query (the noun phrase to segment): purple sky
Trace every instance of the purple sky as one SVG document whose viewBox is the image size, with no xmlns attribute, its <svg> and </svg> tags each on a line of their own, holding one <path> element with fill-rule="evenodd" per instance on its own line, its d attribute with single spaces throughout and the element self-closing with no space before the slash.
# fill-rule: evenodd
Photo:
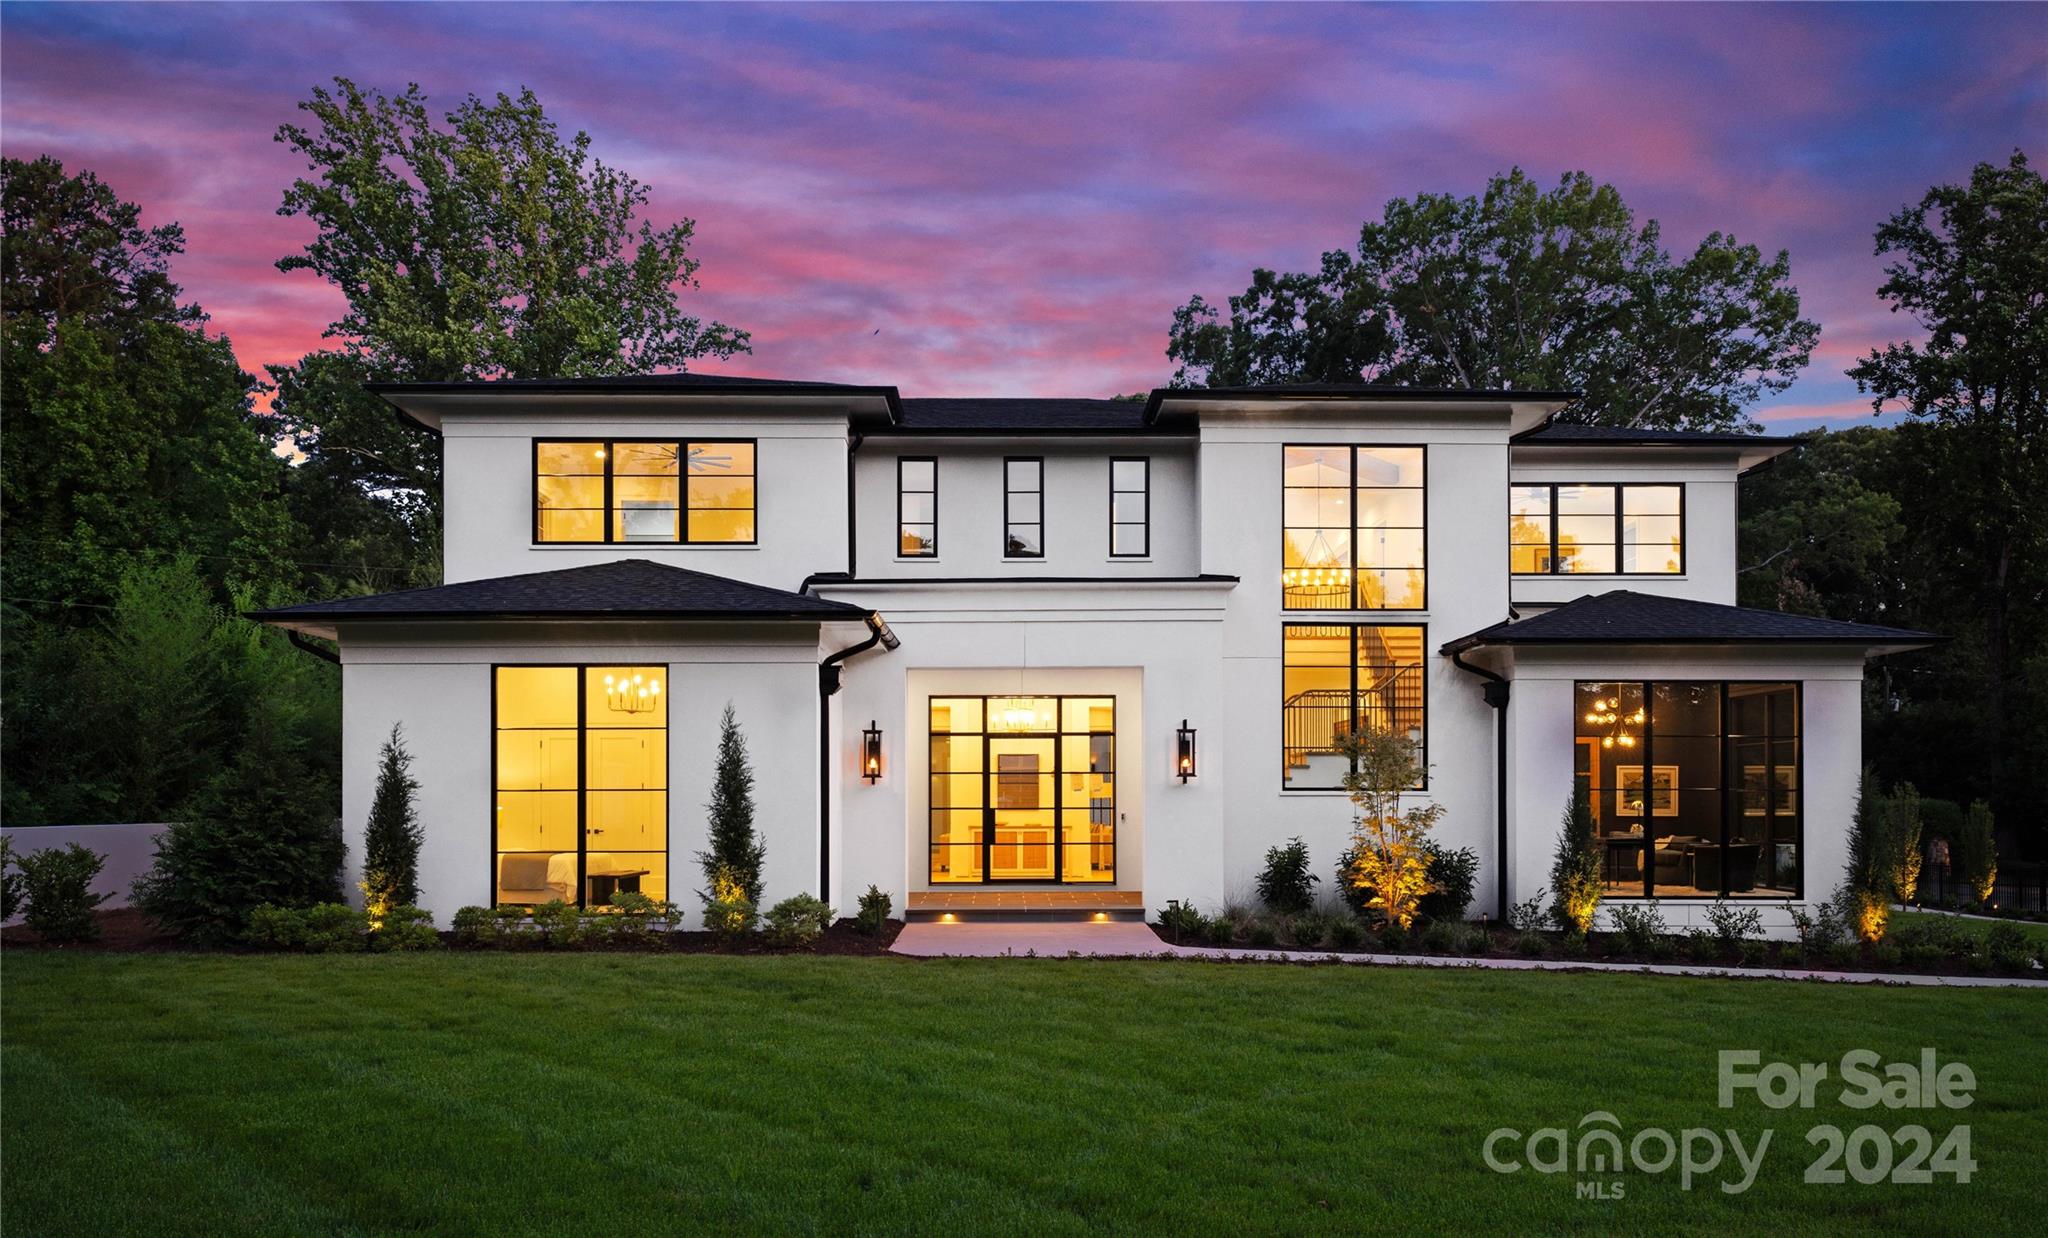
<svg viewBox="0 0 2048 1238">
<path fill-rule="evenodd" d="M 270 138 L 312 86 L 339 74 L 392 91 L 417 80 L 441 111 L 464 95 L 531 86 L 564 129 L 587 128 L 599 155 L 652 184 L 653 218 L 696 217 L 704 266 L 690 309 L 754 331 L 755 354 L 713 368 L 772 376 L 894 382 L 910 394 L 1104 395 L 1163 384 L 1170 311 L 1195 291 L 1215 300 L 1242 290 L 1254 265 L 1301 270 L 1324 249 L 1349 246 L 1389 196 L 1479 190 L 1489 175 L 1518 163 L 1547 184 L 1574 168 L 1611 182 L 1681 250 L 1714 228 L 1793 257 L 1793 278 L 1824 335 L 1805 376 L 1760 413 L 1773 430 L 1849 424 L 1869 413 L 1841 371 L 1873 344 L 1911 332 L 1874 297 L 1881 271 L 1869 238 L 1885 214 L 2019 146 L 2038 162 L 2048 126 L 2048 26 L 2040 6 L 955 6 L 951 7 L 6 5 L 0 12 L 0 144 L 11 157 L 49 153 L 99 173 L 154 221 L 182 221 L 190 247 L 174 272 L 253 369 L 314 348 L 339 299 L 311 273 L 279 274 L 272 263 L 306 242 L 309 226 L 273 213 L 298 161 Z"/>
</svg>

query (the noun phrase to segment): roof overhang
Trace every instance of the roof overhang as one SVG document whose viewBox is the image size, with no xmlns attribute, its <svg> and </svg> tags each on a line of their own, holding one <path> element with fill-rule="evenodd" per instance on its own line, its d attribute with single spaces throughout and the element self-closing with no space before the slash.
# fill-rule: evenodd
<svg viewBox="0 0 2048 1238">
<path fill-rule="evenodd" d="M 1281 416 L 1318 416 L 1356 413 L 1362 404 L 1388 415 L 1439 412 L 1452 407 L 1463 413 L 1495 413 L 1505 417 L 1511 435 L 1535 429 L 1579 397 L 1577 392 L 1552 390 L 1525 391 L 1305 384 L 1234 388 L 1159 388 L 1150 393 L 1144 415 L 1146 423 L 1194 422 L 1204 406 Z"/>
<path fill-rule="evenodd" d="M 1660 438 L 1540 439 L 1521 438 L 1510 443 L 1511 463 L 1552 464 L 1568 458 L 1634 462 L 1653 460 L 1674 462 L 1699 461 L 1707 457 L 1733 458 L 1739 474 L 1747 474 L 1804 445 L 1798 438 L 1730 437 L 1691 442 Z"/>
<path fill-rule="evenodd" d="M 845 415 L 857 424 L 894 425 L 900 418 L 900 399 L 896 387 L 822 383 L 724 384 L 678 385 L 653 376 L 644 381 L 530 380 L 466 383 L 368 383 L 364 388 L 394 407 L 403 420 L 438 435 L 448 414 L 487 413 L 493 416 L 581 416 L 700 411 L 707 403 L 737 413 L 790 412 L 823 412 Z"/>
</svg>

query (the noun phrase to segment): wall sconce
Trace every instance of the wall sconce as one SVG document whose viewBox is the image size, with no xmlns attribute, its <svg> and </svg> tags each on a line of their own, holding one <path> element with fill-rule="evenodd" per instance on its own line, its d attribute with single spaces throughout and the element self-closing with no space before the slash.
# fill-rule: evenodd
<svg viewBox="0 0 2048 1238">
<path fill-rule="evenodd" d="M 877 782 L 881 774 L 882 735 L 875 721 L 871 719 L 870 726 L 862 732 L 862 777 L 871 784 Z"/>
<path fill-rule="evenodd" d="M 1176 774 L 1183 783 L 1196 775 L 1196 732 L 1184 718 L 1182 723 L 1176 732 Z"/>
</svg>

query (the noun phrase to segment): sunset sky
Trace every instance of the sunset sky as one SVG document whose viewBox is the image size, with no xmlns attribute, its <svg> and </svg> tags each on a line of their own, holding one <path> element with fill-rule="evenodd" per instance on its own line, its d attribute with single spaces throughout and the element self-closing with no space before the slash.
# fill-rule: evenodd
<svg viewBox="0 0 2048 1238">
<path fill-rule="evenodd" d="M 2040 5 L 1339 7 L 66 5 L 9 3 L 0 12 L 0 145 L 10 157 L 49 154 L 102 175 L 153 222 L 181 221 L 190 244 L 173 272 L 253 370 L 315 348 L 339 298 L 312 273 L 279 274 L 273 263 L 310 239 L 309 225 L 274 213 L 300 162 L 271 138 L 313 86 L 338 75 L 391 91 L 417 81 L 443 111 L 465 95 L 531 87 L 564 130 L 588 129 L 599 156 L 652 184 L 654 220 L 697 219 L 702 286 L 685 305 L 754 333 L 754 354 L 712 368 L 772 376 L 897 383 L 909 395 L 1105 395 L 1163 384 L 1170 311 L 1196 291 L 1216 300 L 1242 290 L 1254 265 L 1299 270 L 1355 236 L 1388 198 L 1425 190 L 1470 193 L 1516 163 L 1547 183 L 1576 168 L 1611 182 L 1681 250 L 1715 228 L 1792 257 L 1793 278 L 1824 335 L 1804 378 L 1758 413 L 1773 431 L 1851 423 L 1870 414 L 1841 371 L 1873 344 L 1912 334 L 1878 299 L 1871 231 L 1890 211 L 2019 147 L 2039 164 L 2048 130 L 2048 22 Z"/>
</svg>

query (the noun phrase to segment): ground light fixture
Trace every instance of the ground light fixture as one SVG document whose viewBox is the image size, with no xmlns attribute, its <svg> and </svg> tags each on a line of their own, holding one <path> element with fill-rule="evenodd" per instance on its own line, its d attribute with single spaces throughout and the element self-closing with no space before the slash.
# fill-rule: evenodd
<svg viewBox="0 0 2048 1238">
<path fill-rule="evenodd" d="M 1196 775 L 1196 730 L 1189 725 L 1185 718 L 1176 732 L 1176 750 L 1175 771 L 1179 779 L 1184 783 Z"/>
<path fill-rule="evenodd" d="M 882 743 L 882 734 L 875 720 L 871 719 L 870 725 L 862 732 L 861 759 L 862 777 L 871 784 L 876 783 L 881 775 Z"/>
</svg>

